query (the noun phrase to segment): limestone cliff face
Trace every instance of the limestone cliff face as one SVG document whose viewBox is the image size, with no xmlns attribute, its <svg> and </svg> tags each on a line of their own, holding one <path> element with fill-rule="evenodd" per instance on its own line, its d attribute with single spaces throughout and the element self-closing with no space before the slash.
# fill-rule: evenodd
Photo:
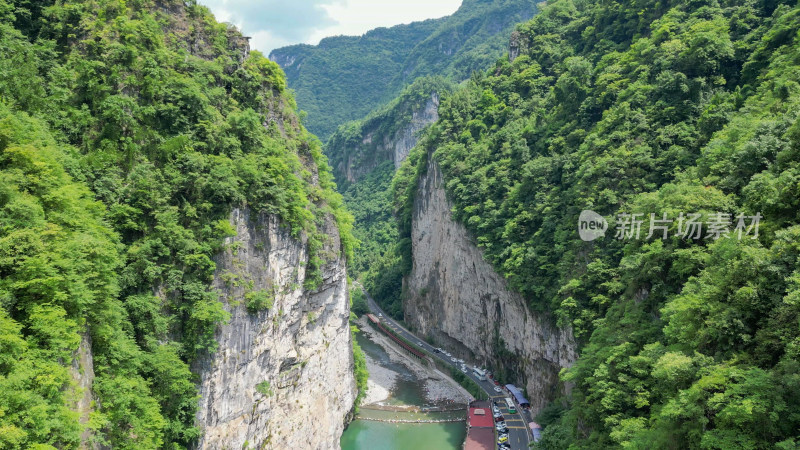
<svg viewBox="0 0 800 450">
<path fill-rule="evenodd" d="M 397 170 L 409 154 L 412 148 L 416 146 L 418 139 L 418 135 L 425 127 L 439 119 L 438 118 L 439 94 L 434 92 L 431 97 L 422 108 L 413 112 L 411 121 L 404 127 L 396 132 L 391 146 L 393 150 L 392 154 L 395 168 Z M 390 144 L 387 141 L 385 145 Z"/>
<path fill-rule="evenodd" d="M 523 54 L 525 54 L 528 50 L 529 43 L 524 39 L 519 31 L 513 31 L 510 38 L 509 51 L 509 61 L 512 62 L 518 57 Z"/>
<path fill-rule="evenodd" d="M 218 257 L 213 287 L 220 292 L 226 308 L 231 314 L 230 322 L 217 331 L 218 351 L 204 360 L 201 368 L 200 405 L 197 420 L 204 433 L 199 443 L 201 448 L 284 448 L 329 449 L 338 448 L 345 418 L 351 411 L 356 394 L 348 319 L 349 311 L 344 260 L 337 256 L 340 244 L 334 224 L 328 223 L 325 228 L 330 238 L 323 251 L 334 259 L 323 267 L 323 285 L 311 293 L 302 287 L 306 277 L 305 264 L 308 257 L 305 243 L 292 237 L 275 216 L 263 214 L 256 217 L 247 209 L 235 209 L 229 219 L 237 232 L 236 236 L 226 240 L 226 250 Z M 247 302 L 258 296 L 272 298 L 271 305 L 258 311 L 248 311 Z"/>
<path fill-rule="evenodd" d="M 533 411 L 537 412 L 564 389 L 557 380 L 560 369 L 571 365 L 576 359 L 575 341 L 570 330 L 557 328 L 550 317 L 529 311 L 520 295 L 509 290 L 505 281 L 483 257 L 464 226 L 451 218 L 451 204 L 446 197 L 441 172 L 431 157 L 426 175 L 421 175 L 412 223 L 413 269 L 405 281 L 408 294 L 404 301 L 405 320 L 411 326 L 464 359 L 504 370 L 506 376 L 503 381 L 526 387 Z"/>
<path fill-rule="evenodd" d="M 399 168 L 413 147 L 417 144 L 420 132 L 426 127 L 438 119 L 439 94 L 434 92 L 422 106 L 411 111 L 410 118 L 392 119 L 401 121 L 401 125 L 394 131 L 387 134 L 385 130 L 386 122 L 383 117 L 379 117 L 364 124 L 361 133 L 361 139 L 357 142 L 348 142 L 338 146 L 334 144 L 329 150 L 334 156 L 334 170 L 337 178 L 345 180 L 350 183 L 354 183 L 385 161 L 393 161 L 395 169 Z"/>
<path fill-rule="evenodd" d="M 88 333 L 84 333 L 81 337 L 81 341 L 78 348 L 73 354 L 73 359 L 70 366 L 70 373 L 74 383 L 68 390 L 68 397 L 71 409 L 77 412 L 79 422 L 83 427 L 88 423 L 94 407 L 93 402 L 96 400 L 93 394 L 92 388 L 95 376 L 94 371 L 93 355 L 91 343 L 91 339 Z M 87 427 L 81 434 L 80 448 L 99 448 L 89 441 L 92 436 L 91 430 Z"/>
</svg>

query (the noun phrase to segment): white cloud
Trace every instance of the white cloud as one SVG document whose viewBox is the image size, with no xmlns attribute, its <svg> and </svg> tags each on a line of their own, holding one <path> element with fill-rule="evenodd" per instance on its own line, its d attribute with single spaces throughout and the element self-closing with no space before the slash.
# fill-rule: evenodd
<svg viewBox="0 0 800 450">
<path fill-rule="evenodd" d="M 267 30 L 260 30 L 253 33 L 247 34 L 251 37 L 250 42 L 251 48 L 262 52 L 267 56 L 272 49 L 298 43 L 295 41 L 280 37 Z"/>
<path fill-rule="evenodd" d="M 315 44 L 325 37 L 335 35 L 360 35 L 372 29 L 379 27 L 389 27 L 394 25 L 441 17 L 454 13 L 461 4 L 461 0 L 406 0 L 402 1 L 392 0 L 377 2 L 373 0 L 347 0 L 345 4 L 332 4 L 322 6 L 333 20 L 337 22 L 336 24 L 316 31 L 306 42 Z"/>
<path fill-rule="evenodd" d="M 300 43 L 317 44 L 321 38 L 337 35 L 360 35 L 373 28 L 390 26 L 449 15 L 456 11 L 460 4 L 461 0 L 272 0 L 200 0 L 214 12 L 218 20 L 230 22 L 240 27 L 245 35 L 252 37 L 251 42 L 252 47 L 268 54 L 272 49 L 291 44 Z"/>
</svg>

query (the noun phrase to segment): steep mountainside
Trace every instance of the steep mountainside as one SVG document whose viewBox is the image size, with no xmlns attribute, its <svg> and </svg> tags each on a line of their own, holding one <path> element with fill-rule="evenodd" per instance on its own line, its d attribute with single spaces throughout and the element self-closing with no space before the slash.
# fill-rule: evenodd
<svg viewBox="0 0 800 450">
<path fill-rule="evenodd" d="M 514 25 L 531 17 L 537 9 L 533 0 L 465 0 L 457 12 L 444 18 L 373 30 L 359 37 L 334 37 L 323 39 L 318 46 L 296 45 L 274 50 L 269 56 L 285 70 L 291 87 L 296 91 L 298 102 L 308 114 L 307 123 L 309 129 L 324 141 L 343 123 L 364 117 L 371 111 L 395 97 L 405 86 L 421 76 L 440 75 L 457 82 L 466 79 L 474 71 L 482 71 L 500 56 L 506 48 L 509 35 Z"/>
<path fill-rule="evenodd" d="M 400 299 L 402 274 L 394 268 L 398 253 L 395 248 L 398 242 L 397 228 L 393 216 L 391 197 L 391 181 L 397 167 L 401 165 L 425 128 L 438 119 L 438 107 L 441 98 L 449 93 L 453 87 L 442 78 L 421 77 L 404 90 L 397 98 L 360 121 L 353 121 L 341 126 L 328 141 L 326 152 L 331 155 L 331 162 L 338 186 L 343 195 L 346 205 L 355 217 L 354 235 L 361 243 L 350 265 L 352 274 L 363 279 L 365 286 L 392 316 L 402 317 Z"/>
<path fill-rule="evenodd" d="M 37 2 L 0 0 L 0 448 L 104 446 L 115 448 L 188 448 L 199 444 L 211 448 L 300 445 L 305 448 L 335 448 L 355 394 L 344 259 L 352 247 L 351 217 L 344 212 L 319 142 L 301 126 L 281 68 L 250 48 L 238 31 L 216 21 L 206 8 L 180 0 Z M 314 424 L 314 433 L 299 430 L 301 425 Z"/>
<path fill-rule="evenodd" d="M 530 311 L 521 295 L 508 289 L 507 283 L 485 260 L 464 226 L 449 217 L 453 204 L 447 200 L 441 172 L 434 160 L 429 160 L 425 173 L 421 176 L 413 214 L 412 237 L 413 268 L 407 279 L 403 309 L 405 321 L 415 330 L 463 358 L 491 367 L 498 379 L 522 387 L 527 393 L 533 411 L 537 412 L 566 391 L 558 378 L 560 370 L 569 366 L 576 360 L 575 343 L 569 327 L 559 328 L 547 314 Z"/>
<path fill-rule="evenodd" d="M 306 243 L 292 237 L 276 216 L 264 214 L 254 218 L 248 209 L 234 209 L 230 221 L 238 234 L 226 240 L 226 251 L 217 257 L 213 287 L 220 292 L 231 318 L 217 333 L 218 348 L 212 357 L 205 359 L 199 371 L 202 377 L 198 418 L 204 432 L 199 448 L 244 448 L 247 442 L 256 448 L 287 448 L 302 443 L 304 448 L 324 450 L 336 447 L 343 430 L 344 419 L 352 409 L 356 395 L 348 320 L 350 316 L 345 265 L 341 255 L 322 268 L 323 281 L 319 289 L 310 292 L 302 287 L 309 273 L 303 267 L 308 258 Z M 334 223 L 325 224 L 332 238 L 323 250 L 337 254 L 339 245 Z"/>
<path fill-rule="evenodd" d="M 537 420 L 546 426 L 540 448 L 795 448 L 800 442 L 800 366 L 798 362 L 800 193 L 800 7 L 794 2 L 699 1 L 693 2 L 554 0 L 531 21 L 519 27 L 511 42 L 512 56 L 441 102 L 438 119 L 413 150 L 393 181 L 401 238 L 409 241 L 397 263 L 405 274 L 407 317 L 434 337 L 477 345 L 457 325 L 468 326 L 481 308 L 502 322 L 509 317 L 502 305 L 496 312 L 490 306 L 506 294 L 481 295 L 489 279 L 479 276 L 461 242 L 475 241 L 490 264 L 527 303 L 529 315 L 555 318 L 549 329 L 572 329 L 579 347 L 578 361 L 560 375 L 573 391 L 544 410 Z M 582 210 L 592 210 L 608 220 L 606 237 L 582 239 L 578 229 Z M 466 239 L 454 240 L 455 228 L 432 219 L 448 212 L 448 201 L 454 218 L 469 231 Z M 525 350 L 502 338 L 511 353 L 496 350 L 527 367 Z M 512 324 L 538 335 L 542 321 Z M 431 196 L 431 183 L 443 186 L 447 196 Z M 452 291 L 471 277 L 476 279 L 459 293 Z"/>
<path fill-rule="evenodd" d="M 371 172 L 378 166 L 387 161 L 391 161 L 396 170 L 416 144 L 419 136 L 423 129 L 438 119 L 438 108 L 441 96 L 451 92 L 452 86 L 445 80 L 438 77 L 421 77 L 406 88 L 391 102 L 372 112 L 361 120 L 349 122 L 339 127 L 326 144 L 325 153 L 329 155 L 333 173 L 339 188 L 344 192 L 351 185 Z"/>
</svg>

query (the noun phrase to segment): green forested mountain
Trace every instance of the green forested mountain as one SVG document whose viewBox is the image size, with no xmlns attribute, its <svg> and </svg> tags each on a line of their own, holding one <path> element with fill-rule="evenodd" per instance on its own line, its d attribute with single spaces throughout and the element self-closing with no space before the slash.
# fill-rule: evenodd
<svg viewBox="0 0 800 450">
<path fill-rule="evenodd" d="M 406 146 L 412 147 L 416 137 L 410 127 L 425 127 L 424 120 L 434 120 L 438 109 L 438 99 L 452 91 L 454 86 L 443 77 L 420 77 L 401 91 L 399 95 L 390 102 L 369 113 L 365 118 L 345 123 L 338 128 L 325 145 L 325 151 L 329 156 L 333 174 L 341 191 L 346 191 L 350 185 L 385 161 L 395 161 L 397 154 Z M 422 117 L 427 105 L 431 114 L 427 117 Z M 412 132 L 412 136 L 407 136 L 406 129 Z"/>
<path fill-rule="evenodd" d="M 309 114 L 306 120 L 308 128 L 324 141 L 343 123 L 364 117 L 379 106 L 392 100 L 405 86 L 421 76 L 436 75 L 459 81 L 466 79 L 474 71 L 483 71 L 507 50 L 509 36 L 515 24 L 531 17 L 536 9 L 534 0 L 465 0 L 457 12 L 448 17 L 386 28 L 378 28 L 358 37 L 338 36 L 323 39 L 318 46 L 296 45 L 274 50 L 270 55 L 271 59 L 279 63 L 286 73 L 291 88 L 295 90 L 300 107 Z"/>
<path fill-rule="evenodd" d="M 281 69 L 257 52 L 248 52 L 247 42 L 233 27 L 217 23 L 206 8 L 180 0 L 89 0 L 77 2 L 0 0 L 0 306 L 0 448 L 77 448 L 84 430 L 78 417 L 86 413 L 92 441 L 115 448 L 186 448 L 196 440 L 197 378 L 189 369 L 198 356 L 214 349 L 213 331 L 227 316 L 210 285 L 215 266 L 211 257 L 221 249 L 223 238 L 233 233 L 227 218 L 233 205 L 278 214 L 296 236 L 306 233 L 311 254 L 309 289 L 321 281 L 321 235 L 316 226 L 328 213 L 337 217 L 345 246 L 350 246 L 348 216 L 342 211 L 320 143 L 301 127 Z M 83 340 L 90 343 L 94 359 L 93 402 L 89 411 L 77 411 L 74 405 L 81 395 L 69 368 Z"/>
<path fill-rule="evenodd" d="M 553 404 L 538 418 L 546 427 L 538 448 L 798 448 L 800 436 L 800 172 L 800 7 L 793 1 L 606 1 L 554 0 L 532 20 L 520 26 L 514 40 L 520 56 L 501 60 L 492 69 L 443 101 L 439 119 L 393 180 L 402 236 L 407 240 L 417 178 L 428 158 L 435 158 L 442 170 L 455 215 L 472 232 L 490 262 L 528 299 L 530 308 L 554 312 L 561 325 L 570 325 L 580 343 L 580 358 L 561 378 L 574 386 L 571 396 Z M 646 238 L 650 213 L 675 219 L 682 213 L 701 213 L 705 227 L 714 213 L 726 214 L 733 232 L 738 215 L 762 216 L 757 238 L 703 234 L 697 241 L 678 235 L 679 221 L 669 224 L 669 238 Z M 583 209 L 594 210 L 611 220 L 606 238 L 586 243 L 578 237 L 578 216 Z M 641 213 L 644 220 L 641 239 L 614 239 L 621 213 Z"/>
<path fill-rule="evenodd" d="M 526 300 L 532 310 L 549 312 L 578 339 L 580 359 L 560 376 L 573 389 L 538 415 L 545 432 L 536 448 L 794 449 L 800 446 L 800 10 L 796 1 L 706 0 L 551 0 L 534 19 L 515 27 L 512 56 L 496 60 L 507 46 L 513 23 L 532 17 L 535 3 L 521 0 L 467 0 L 454 16 L 280 50 L 271 55 L 285 66 L 312 128 L 326 137 L 346 201 L 354 213 L 363 250 L 352 260 L 369 291 L 400 316 L 402 278 L 412 267 L 410 228 L 418 178 L 432 157 L 441 169 L 455 218 L 468 228 L 488 260 Z M 210 285 L 224 238 L 234 233 L 227 218 L 235 205 L 275 214 L 296 237 L 306 236 L 310 291 L 322 282 L 322 221 L 335 217 L 346 252 L 353 249 L 352 218 L 345 212 L 319 141 L 303 129 L 281 68 L 257 52 L 250 52 L 245 37 L 190 0 L 0 0 L 0 448 L 74 448 L 86 444 L 115 448 L 188 448 L 197 442 L 198 376 L 190 368 L 215 347 L 214 332 L 228 315 Z M 440 101 L 437 120 L 397 172 L 378 144 L 392 138 L 436 92 Z M 704 232 L 695 239 L 684 235 L 686 221 L 667 222 L 667 236 L 646 237 L 651 216 L 676 218 L 698 212 Z M 579 214 L 590 209 L 610 220 L 607 236 L 590 242 L 578 237 Z M 616 239 L 615 232 L 625 225 L 623 214 L 641 214 L 641 239 Z M 90 403 L 80 385 L 87 351 L 93 356 Z M 760 227 L 739 238 L 734 230 L 738 216 L 760 219 Z M 709 233 L 713 216 L 729 228 L 729 235 Z M 364 358 L 356 356 L 360 382 L 364 384 Z M 368 167 L 350 180 L 348 165 Z"/>
<path fill-rule="evenodd" d="M 434 120 L 439 99 L 449 94 L 454 87 L 442 77 L 421 77 L 403 90 L 393 101 L 374 111 L 361 120 L 349 122 L 339 127 L 326 144 L 325 152 L 330 155 L 332 170 L 347 207 L 355 219 L 353 232 L 360 245 L 350 265 L 351 275 L 361 278 L 369 292 L 393 315 L 402 318 L 401 292 L 402 272 L 396 268 L 398 255 L 395 249 L 398 239 L 397 228 L 393 217 L 391 182 L 396 170 L 397 153 L 402 150 L 409 151 L 427 125 Z M 423 118 L 426 108 L 431 115 Z"/>
</svg>

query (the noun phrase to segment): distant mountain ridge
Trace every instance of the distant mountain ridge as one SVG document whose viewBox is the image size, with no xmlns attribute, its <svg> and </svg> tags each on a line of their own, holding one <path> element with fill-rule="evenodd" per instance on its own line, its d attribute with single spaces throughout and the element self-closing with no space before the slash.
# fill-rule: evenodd
<svg viewBox="0 0 800 450">
<path fill-rule="evenodd" d="M 483 71 L 506 51 L 508 39 L 515 25 L 532 17 L 536 11 L 536 2 L 529 0 L 466 0 L 454 14 L 446 17 L 390 27 L 373 29 L 362 36 L 340 36 L 325 38 L 316 46 L 304 44 L 289 46 L 274 50 L 269 57 L 285 70 L 290 87 L 295 90 L 299 107 L 308 113 L 307 128 L 325 141 L 342 123 L 362 118 L 379 106 L 391 100 L 406 86 L 419 77 L 429 75 L 441 75 L 453 81 L 463 81 L 474 71 Z"/>
</svg>

